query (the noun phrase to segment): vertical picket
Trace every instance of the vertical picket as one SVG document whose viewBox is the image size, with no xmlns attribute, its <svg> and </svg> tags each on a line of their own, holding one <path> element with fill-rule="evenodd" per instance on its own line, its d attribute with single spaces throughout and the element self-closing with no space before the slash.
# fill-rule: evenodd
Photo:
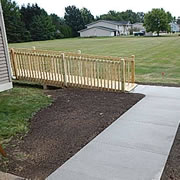
<svg viewBox="0 0 180 180">
<path fill-rule="evenodd" d="M 64 85 L 67 86 L 67 66 L 65 57 L 64 53 L 61 54 L 62 58 L 63 66 L 62 65 L 63 69 L 63 76 L 64 80 L 63 78 L 64 82 Z"/>
<path fill-rule="evenodd" d="M 125 60 L 123 59 L 121 59 L 121 89 L 124 93 L 125 89 Z"/>
<path fill-rule="evenodd" d="M 131 68 L 131 76 L 132 78 L 131 83 L 135 83 L 135 57 L 136 56 L 132 55 Z"/>
</svg>

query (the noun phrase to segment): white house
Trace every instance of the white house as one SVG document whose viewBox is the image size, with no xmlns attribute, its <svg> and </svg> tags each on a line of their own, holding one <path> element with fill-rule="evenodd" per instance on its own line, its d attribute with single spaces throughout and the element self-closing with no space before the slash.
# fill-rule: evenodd
<svg viewBox="0 0 180 180">
<path fill-rule="evenodd" d="M 144 33 L 143 37 L 144 36 L 151 36 L 149 37 L 153 36 L 153 33 L 151 32 L 147 32 L 145 27 L 144 27 L 143 23 L 134 23 L 133 25 L 132 23 L 133 34 L 135 35 L 137 33 Z"/>
<path fill-rule="evenodd" d="M 80 35 L 80 37 L 98 37 L 109 36 L 113 36 L 128 35 L 130 32 L 131 27 L 132 29 L 132 24 L 131 26 L 130 22 L 124 21 L 111 21 L 103 20 L 99 20 L 92 23 L 86 25 L 87 28 L 79 31 Z"/>
<path fill-rule="evenodd" d="M 10 60 L 9 56 L 7 40 L 6 35 L 5 27 L 4 22 L 2 8 L 0 3 L 0 92 L 8 89 L 12 88 L 11 70 L 10 65 Z"/>
<path fill-rule="evenodd" d="M 171 32 L 174 32 L 172 33 L 176 32 L 180 32 L 180 28 L 178 24 L 175 22 L 171 22 L 170 24 L 171 28 Z"/>
<path fill-rule="evenodd" d="M 145 26 L 144 28 L 143 23 L 134 23 L 132 26 L 133 30 L 138 31 L 145 31 Z"/>
</svg>

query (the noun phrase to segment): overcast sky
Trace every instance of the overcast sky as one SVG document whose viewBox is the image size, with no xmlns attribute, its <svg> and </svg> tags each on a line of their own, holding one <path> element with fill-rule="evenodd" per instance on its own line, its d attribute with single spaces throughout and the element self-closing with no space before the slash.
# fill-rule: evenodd
<svg viewBox="0 0 180 180">
<path fill-rule="evenodd" d="M 62 17 L 64 16 L 64 10 L 66 6 L 70 5 L 74 5 L 79 8 L 85 7 L 91 11 L 91 12 L 94 16 L 104 14 L 108 12 L 110 10 L 120 11 L 124 11 L 128 9 L 131 9 L 136 12 L 147 12 L 151 10 L 153 8 L 163 8 L 167 11 L 170 11 L 172 15 L 177 17 L 180 16 L 180 10 L 179 12 L 180 4 L 180 0 L 14 0 L 20 5 L 30 3 L 36 3 L 41 7 L 45 9 L 48 13 L 54 13 Z"/>
</svg>

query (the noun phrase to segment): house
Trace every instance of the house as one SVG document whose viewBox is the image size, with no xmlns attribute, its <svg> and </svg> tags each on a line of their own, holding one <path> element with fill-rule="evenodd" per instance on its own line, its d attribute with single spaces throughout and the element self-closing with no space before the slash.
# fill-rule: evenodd
<svg viewBox="0 0 180 180">
<path fill-rule="evenodd" d="M 170 23 L 171 31 L 171 32 L 175 33 L 176 32 L 180 32 L 180 28 L 178 24 L 176 22 L 172 22 Z"/>
<path fill-rule="evenodd" d="M 128 35 L 130 32 L 131 27 L 132 29 L 132 25 L 127 21 L 115 21 L 103 20 L 99 20 L 92 23 L 86 25 L 87 28 L 82 30 L 78 31 L 80 33 L 80 37 L 98 37 L 109 36 L 113 36 Z"/>
<path fill-rule="evenodd" d="M 145 31 L 145 26 L 144 28 L 143 23 L 136 23 L 132 24 L 132 27 L 133 31 Z"/>
<path fill-rule="evenodd" d="M 10 65 L 10 60 L 9 56 L 7 40 L 5 28 L 4 22 L 2 8 L 0 3 L 0 92 L 8 89 L 12 88 L 11 70 Z"/>
<path fill-rule="evenodd" d="M 152 32 L 147 32 L 145 27 L 144 27 L 143 23 L 135 23 L 131 25 L 133 26 L 132 27 L 133 35 L 136 36 L 145 36 L 149 37 L 150 35 L 150 37 L 154 35 L 153 34 Z"/>
</svg>

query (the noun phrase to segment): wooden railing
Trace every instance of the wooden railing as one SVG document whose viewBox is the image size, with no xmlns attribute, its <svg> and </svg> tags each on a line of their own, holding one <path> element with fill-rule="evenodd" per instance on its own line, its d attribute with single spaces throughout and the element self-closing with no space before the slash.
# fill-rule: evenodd
<svg viewBox="0 0 180 180">
<path fill-rule="evenodd" d="M 51 51 L 30 49 L 11 49 L 10 54 L 13 74 L 16 79 L 37 82 L 41 84 L 51 85 L 56 86 L 86 87 L 102 89 L 108 90 L 121 91 L 129 90 L 135 86 L 135 65 L 134 56 L 127 58 L 114 57 L 98 56 L 66 52 Z"/>
</svg>

